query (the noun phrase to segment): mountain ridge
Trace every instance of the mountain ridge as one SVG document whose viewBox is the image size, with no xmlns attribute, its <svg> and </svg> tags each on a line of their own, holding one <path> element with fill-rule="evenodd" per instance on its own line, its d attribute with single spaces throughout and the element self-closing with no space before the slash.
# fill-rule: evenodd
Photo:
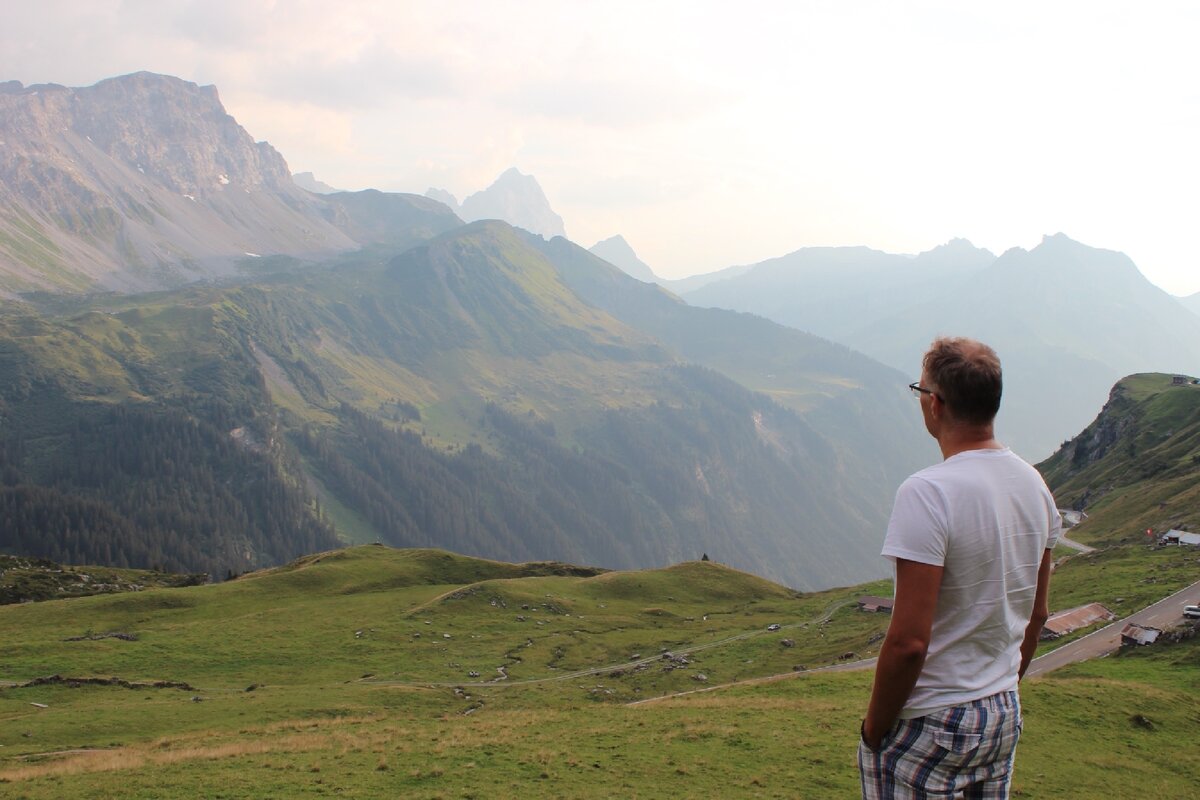
<svg viewBox="0 0 1200 800">
<path fill-rule="evenodd" d="M 756 311 L 776 321 L 823 335 L 916 377 L 921 355 L 935 335 L 966 335 L 985 341 L 996 349 L 1005 365 L 1006 393 L 996 425 L 1000 437 L 1032 461 L 1045 457 L 1086 425 L 1118 377 L 1145 369 L 1196 371 L 1200 348 L 1200 323 L 1179 302 L 1148 282 L 1125 255 L 1080 244 L 1061 233 L 1047 236 L 1032 251 L 1013 247 L 998 257 L 958 239 L 913 258 L 857 249 L 806 250 L 762 264 L 740 276 L 714 282 L 683 296 L 688 301 Z M 831 255 L 840 258 L 843 270 L 829 269 Z M 870 275 L 890 274 L 884 281 L 870 279 Z"/>
<path fill-rule="evenodd" d="M 1200 530 L 1200 386 L 1193 375 L 1177 385 L 1173 374 L 1146 373 L 1127 376 L 1113 385 L 1108 400 L 1093 422 L 1039 466 L 1061 506 L 1087 512 L 1089 518 L 1078 528 L 1093 542 L 1113 545 L 1145 543 L 1145 530 L 1161 533 L 1168 529 Z"/>
<path fill-rule="evenodd" d="M 545 240 L 496 221 L 455 227 L 397 255 L 357 253 L 334 269 L 312 268 L 230 287 L 198 286 L 163 295 L 100 298 L 60 319 L 13 321 L 4 340 L 18 356 L 3 399 L 7 414 L 29 419 L 24 439 L 8 438 L 7 480 L 16 485 L 47 486 L 89 502 L 108 502 L 74 466 L 73 452 L 102 450 L 114 423 L 95 416 L 103 402 L 126 414 L 194 415 L 207 433 L 179 457 L 223 475 L 256 464 L 273 471 L 267 485 L 286 486 L 293 515 L 308 507 L 313 537 L 324 526 L 399 545 L 449 547 L 462 553 L 527 560 L 547 557 L 617 567 L 649 566 L 709 555 L 801 587 L 880 575 L 876 539 L 900 468 L 891 454 L 850 451 L 865 445 L 834 441 L 795 412 L 679 355 L 657 338 L 581 297 L 579 286 L 615 278 L 613 303 L 632 291 L 655 292 L 661 302 L 694 312 L 661 289 L 638 282 L 564 239 Z M 264 538 L 207 545 L 225 561 L 199 565 L 211 573 L 240 572 L 291 552 L 264 529 Z M 843 407 L 840 430 L 872 413 L 871 390 L 857 395 L 834 382 Z M 170 471 L 153 458 L 138 475 L 108 470 L 133 495 Z M 894 391 L 895 414 L 913 411 L 900 383 L 873 367 Z M 21 389 L 49 379 L 61 397 L 53 404 Z M 836 366 L 842 351 L 813 339 L 804 346 Z M 181 484 L 160 495 L 187 490 L 190 504 L 210 502 L 193 485 Z M 878 464 L 861 479 L 856 466 L 873 460 Z M 129 519 L 132 507 L 111 507 L 119 519 Z M 143 542 L 155 523 L 139 522 Z"/>
<path fill-rule="evenodd" d="M 102 289 L 132 291 L 166 287 L 200 279 L 237 274 L 240 263 L 264 254 L 323 257 L 358 246 L 319 215 L 319 199 L 295 186 L 283 157 L 266 142 L 256 142 L 224 109 L 214 86 L 203 87 L 177 78 L 144 72 L 104 80 L 90 87 L 25 87 L 10 82 L 0 96 L 0 133 L 6 144 L 0 152 L 0 289 L 11 294 L 32 290 L 87 291 Z"/>
</svg>

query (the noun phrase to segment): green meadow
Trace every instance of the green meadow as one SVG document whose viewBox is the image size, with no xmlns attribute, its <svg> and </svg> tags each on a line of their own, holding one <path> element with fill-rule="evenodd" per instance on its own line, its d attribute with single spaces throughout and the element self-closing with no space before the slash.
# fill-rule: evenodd
<svg viewBox="0 0 1200 800">
<path fill-rule="evenodd" d="M 0 795 L 6 798 L 529 797 L 854 797 L 857 728 L 869 691 L 871 670 L 825 671 L 875 655 L 888 618 L 856 610 L 857 595 L 891 591 L 886 582 L 805 595 L 711 562 L 690 562 L 659 570 L 607 572 L 551 563 L 513 565 L 424 550 L 363 546 L 327 553 L 216 585 L 163 589 L 0 607 Z M 1158 798 L 1191 798 L 1200 793 L 1200 756 L 1188 742 L 1200 725 L 1200 697 L 1195 690 L 1200 647 L 1195 639 L 1071 667 L 1022 687 L 1027 717 L 1014 787 L 1018 797 L 1129 797 L 1149 790 Z M 115 683 L 79 683 L 84 678 L 120 679 Z"/>
</svg>

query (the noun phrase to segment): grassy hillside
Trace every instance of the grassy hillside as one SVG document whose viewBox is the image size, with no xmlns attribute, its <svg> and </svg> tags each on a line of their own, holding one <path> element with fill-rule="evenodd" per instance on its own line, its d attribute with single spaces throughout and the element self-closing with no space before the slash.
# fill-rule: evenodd
<svg viewBox="0 0 1200 800">
<path fill-rule="evenodd" d="M 851 610 L 858 591 L 887 591 L 881 584 L 804 596 L 709 561 L 634 573 L 603 573 L 551 564 L 502 564 L 427 550 L 401 551 L 371 546 L 327 553 L 219 585 L 0 608 L 0 636 L 8 644 L 0 671 L 0 780 L 7 795 L 32 798 L 75 796 L 127 798 L 309 796 L 379 797 L 650 797 L 668 790 L 680 796 L 809 797 L 851 796 L 858 786 L 852 756 L 871 673 L 810 671 L 848 654 L 871 655 L 888 618 Z M 1023 687 L 1026 722 L 1014 786 L 1021 797 L 1129 796 L 1150 786 L 1160 798 L 1193 797 L 1200 755 L 1162 743 L 1186 740 L 1200 710 L 1192 685 L 1200 649 L 1193 641 L 1074 667 Z M 789 677 L 635 705 L 628 702 L 778 673 Z M 64 641 L 81 629 L 136 632 L 138 638 Z M 126 684 L 107 685 L 68 680 L 115 675 Z M 55 672 L 64 680 L 21 685 Z M 1078 741 L 1109 743 L 1079 751 Z"/>
<path fill-rule="evenodd" d="M 1200 531 L 1200 385 L 1173 385 L 1171 375 L 1154 373 L 1129 376 L 1115 385 L 1105 406 L 1093 423 L 1040 466 L 1062 507 L 1082 510 L 1089 516 L 1071 535 L 1088 544 L 1153 543 L 1144 533 L 1149 528 L 1157 534 L 1174 527 Z"/>
<path fill-rule="evenodd" d="M 651 325 L 654 313 L 623 319 L 578 287 L 613 268 L 578 249 L 545 248 L 503 223 L 483 222 L 455 229 L 397 255 L 382 248 L 350 255 L 331 268 L 296 268 L 236 286 L 195 286 L 173 293 L 64 300 L 0 312 L 0 426 L 1 500 L 24 513 L 28 523 L 0 540 L 0 548 L 72 563 L 97 562 L 224 574 L 274 564 L 343 540 L 446 549 L 508 560 L 554 559 L 619 568 L 661 565 L 709 555 L 802 589 L 859 581 L 883 574 L 876 549 L 893 487 L 918 461 L 918 415 L 893 372 L 812 337 L 758 337 L 755 326 L 722 325 L 707 355 L 675 352 L 704 322 L 684 312 Z M 780 365 L 783 383 L 822 398 L 787 407 L 693 361 L 728 370 L 739 348 L 746 363 Z M 71 507 L 71 525 L 51 531 L 55 507 Z"/>
</svg>

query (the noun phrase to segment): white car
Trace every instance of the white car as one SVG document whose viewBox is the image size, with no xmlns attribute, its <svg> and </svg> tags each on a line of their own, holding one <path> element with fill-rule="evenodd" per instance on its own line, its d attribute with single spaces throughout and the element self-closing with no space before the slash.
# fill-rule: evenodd
<svg viewBox="0 0 1200 800">
<path fill-rule="evenodd" d="M 1200 605 L 1185 605 L 1183 613 L 1184 617 L 1189 618 L 1196 619 L 1200 618 Z"/>
<path fill-rule="evenodd" d="M 767 631 L 777 631 L 781 629 L 780 624 L 774 623 L 767 626 Z"/>
</svg>

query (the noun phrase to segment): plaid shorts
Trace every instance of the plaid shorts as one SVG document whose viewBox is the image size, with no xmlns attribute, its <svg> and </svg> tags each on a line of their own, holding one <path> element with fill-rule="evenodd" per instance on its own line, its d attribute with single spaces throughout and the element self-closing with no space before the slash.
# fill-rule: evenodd
<svg viewBox="0 0 1200 800">
<path fill-rule="evenodd" d="M 897 720 L 877 750 L 872 750 L 860 739 L 858 751 L 863 800 L 903 800 L 909 798 L 963 798 L 967 800 L 1003 800 L 1008 798 L 1012 766 L 1022 725 L 1019 700 L 1016 691 L 1009 691 L 938 711 L 923 717 Z"/>
</svg>

